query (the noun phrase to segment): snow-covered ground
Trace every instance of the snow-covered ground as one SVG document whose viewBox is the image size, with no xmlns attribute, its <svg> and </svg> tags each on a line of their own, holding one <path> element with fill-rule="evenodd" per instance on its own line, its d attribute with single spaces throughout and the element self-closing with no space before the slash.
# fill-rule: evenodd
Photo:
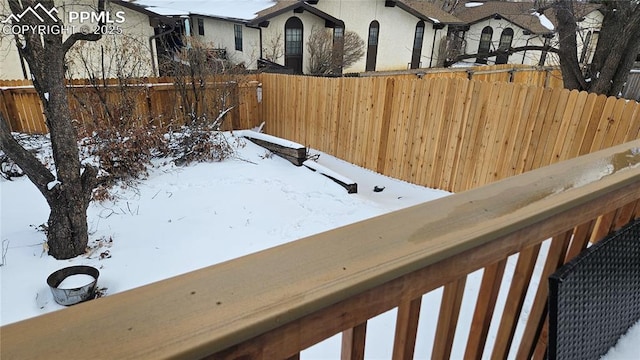
<svg viewBox="0 0 640 360">
<path fill-rule="evenodd" d="M 43 198 L 25 176 L 11 181 L 0 179 L 0 240 L 2 244 L 0 275 L 0 326 L 65 308 L 55 303 L 45 280 L 55 270 L 72 265 L 89 265 L 101 269 L 98 286 L 106 296 L 340 226 L 447 195 L 442 191 L 421 187 L 379 175 L 317 151 L 319 168 L 355 181 L 359 190 L 357 194 L 351 194 L 328 178 L 303 166 L 297 167 L 248 141 L 242 141 L 235 157 L 220 163 L 202 163 L 179 168 L 169 162 L 157 161 L 148 178 L 131 187 L 113 189 L 118 199 L 114 202 L 94 203 L 89 207 L 90 248 L 87 254 L 71 260 L 58 261 L 47 255 L 43 246 L 46 236 L 37 228 L 47 220 L 48 208 Z M 369 321 L 366 359 L 387 359 L 391 357 L 395 310 Z M 416 348 L 416 360 L 430 358 L 431 347 L 442 291 L 437 290 L 425 296 Z M 468 332 L 473 308 L 473 300 L 478 291 L 481 271 L 469 275 L 458 333 Z M 303 352 L 302 359 L 339 359 L 340 338 L 336 336 Z M 616 355 L 607 359 L 633 359 L 640 351 L 640 326 L 636 326 L 635 334 L 622 341 Z M 462 358 L 464 351 L 464 337 L 457 336 L 451 358 Z M 515 255 L 509 262 L 507 273 L 515 267 Z M 492 328 L 488 338 L 493 342 L 497 330 Z M 503 302 L 506 294 L 503 290 L 499 300 Z M 385 190 L 373 192 L 375 186 Z"/>
</svg>

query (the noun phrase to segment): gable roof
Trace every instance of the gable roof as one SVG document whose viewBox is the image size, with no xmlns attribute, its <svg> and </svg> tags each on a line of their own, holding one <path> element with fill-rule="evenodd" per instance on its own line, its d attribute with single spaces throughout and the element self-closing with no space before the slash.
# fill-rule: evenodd
<svg viewBox="0 0 640 360">
<path fill-rule="evenodd" d="M 270 7 L 262 10 L 257 13 L 255 18 L 248 23 L 249 26 L 258 26 L 267 22 L 272 18 L 290 11 L 307 11 L 325 20 L 330 27 L 340 26 L 344 26 L 344 22 L 310 5 L 305 2 L 297 0 L 278 0 L 277 3 Z"/>
<path fill-rule="evenodd" d="M 555 10 L 553 7 L 543 10 L 544 14 L 540 14 L 533 1 L 508 2 L 491 0 L 462 0 L 454 10 L 454 14 L 459 18 L 469 24 L 473 24 L 494 17 L 500 17 L 509 21 L 514 24 L 535 34 L 553 34 L 557 25 L 557 19 L 555 15 Z M 581 18 L 594 11 L 600 8 L 601 4 L 575 2 L 574 6 L 574 10 L 576 18 Z"/>
<path fill-rule="evenodd" d="M 533 1 L 521 2 L 483 1 L 469 1 L 467 0 L 460 3 L 454 10 L 454 14 L 463 21 L 469 24 L 474 24 L 492 18 L 502 18 L 534 34 L 550 34 L 554 32 L 555 25 L 545 16 L 537 13 Z"/>
</svg>

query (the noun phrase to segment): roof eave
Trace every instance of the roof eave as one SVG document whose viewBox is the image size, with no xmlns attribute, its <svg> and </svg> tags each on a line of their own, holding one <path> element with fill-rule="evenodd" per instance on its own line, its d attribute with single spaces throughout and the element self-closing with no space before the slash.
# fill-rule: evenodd
<svg viewBox="0 0 640 360">
<path fill-rule="evenodd" d="M 326 13 L 303 2 L 299 2 L 283 8 L 263 16 L 257 17 L 247 22 L 247 26 L 254 27 L 259 27 L 261 23 L 267 22 L 274 17 L 278 16 L 285 13 L 299 9 L 305 10 L 331 23 L 335 26 L 344 26 L 344 22 Z"/>
<path fill-rule="evenodd" d="M 418 11 L 405 3 L 400 1 L 396 1 L 395 4 L 396 6 L 409 13 L 424 21 L 428 21 L 435 25 L 435 24 L 454 25 L 464 25 L 465 23 L 461 21 L 459 22 L 444 21 L 438 20 L 437 22 L 433 21 L 436 17 L 431 17 Z"/>
</svg>

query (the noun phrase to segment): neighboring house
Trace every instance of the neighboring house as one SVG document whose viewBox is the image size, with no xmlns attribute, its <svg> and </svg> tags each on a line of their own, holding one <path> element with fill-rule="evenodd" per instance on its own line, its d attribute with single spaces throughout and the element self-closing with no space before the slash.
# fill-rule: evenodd
<svg viewBox="0 0 640 360">
<path fill-rule="evenodd" d="M 555 29 L 556 20 L 554 10 L 550 8 L 540 14 L 532 1 L 510 2 L 495 1 L 461 0 L 453 10 L 453 14 L 468 25 L 464 27 L 455 29 L 455 36 L 461 39 L 460 48 L 456 49 L 458 54 L 475 54 L 503 49 L 533 46 L 543 47 L 547 46 L 558 47 L 558 41 Z M 576 4 L 577 16 L 580 20 L 578 27 L 579 31 L 577 35 L 579 58 L 582 64 L 589 63 L 597 42 L 597 32 L 602 20 L 602 15 L 598 10 L 598 4 Z M 558 64 L 557 56 L 550 52 L 538 50 L 525 50 L 518 52 L 491 57 L 481 56 L 467 60 L 476 64 L 499 64 L 554 65 Z"/>
<path fill-rule="evenodd" d="M 246 25 L 260 29 L 261 49 L 260 58 L 291 69 L 296 73 L 305 73 L 310 59 L 307 53 L 307 44 L 312 30 L 326 28 L 331 29 L 334 39 L 344 33 L 344 25 L 343 21 L 327 13 L 304 2 L 292 0 L 279 1 L 273 6 L 258 13 L 256 17 Z"/>
<path fill-rule="evenodd" d="M 125 76 L 138 77 L 154 75 L 154 61 L 152 54 L 154 29 L 150 27 L 148 14 L 126 8 L 112 1 L 105 4 L 105 24 L 101 30 L 104 35 L 99 42 L 78 42 L 71 48 L 66 57 L 68 76 L 75 78 L 87 78 L 93 75 L 97 78 Z M 11 13 L 7 0 L 1 0 L 0 5 L 0 18 L 2 29 L 0 36 L 0 79 L 31 79 L 30 71 L 25 59 L 21 58 L 15 44 L 13 33 L 18 29 L 12 25 L 16 15 Z M 76 0 L 72 1 L 56 1 L 55 9 L 59 18 L 64 22 L 64 28 L 60 28 L 64 39 L 74 32 L 79 32 L 83 29 L 97 31 L 98 22 L 94 19 L 80 19 L 80 14 L 90 15 L 96 13 L 96 0 Z M 39 15 L 46 16 L 46 12 L 54 9 L 38 9 Z"/>
<path fill-rule="evenodd" d="M 270 0 L 218 0 L 208 1 L 196 0 L 192 1 L 152 0 L 112 0 L 134 10 L 147 13 L 150 19 L 168 19 L 168 21 L 151 22 L 155 32 L 155 56 L 160 64 L 167 61 L 179 61 L 178 52 L 197 46 L 208 50 L 211 58 L 224 67 L 228 65 L 239 65 L 250 69 L 254 69 L 260 52 L 260 30 L 246 26 L 247 22 L 254 18 L 259 11 L 274 6 L 277 2 Z M 162 65 L 158 71 L 162 76 Z"/>
<path fill-rule="evenodd" d="M 163 75 L 174 61 L 189 65 L 180 54 L 194 46 L 205 48 L 211 63 L 221 67 L 238 66 L 251 70 L 267 64 L 295 73 L 306 73 L 310 60 L 307 44 L 313 29 L 330 29 L 335 42 L 348 31 L 356 32 L 365 42 L 365 55 L 347 69 L 340 69 L 343 73 L 356 72 L 442 67 L 447 59 L 459 55 L 526 46 L 557 46 L 554 11 L 550 8 L 542 15 L 536 12 L 532 1 L 520 2 L 458 0 L 452 12 L 444 11 L 441 1 L 413 0 L 107 0 L 108 13 L 121 13 L 125 21 L 115 24 L 120 32 L 106 35 L 100 41 L 78 43 L 67 55 L 69 75 L 73 77 L 135 77 Z M 580 18 L 578 38 L 579 58 L 585 65 L 592 59 L 602 15 L 594 4 L 579 4 L 578 10 Z M 520 52 L 491 57 L 475 56 L 466 61 L 481 64 L 499 64 L 556 65 L 558 60 L 554 54 L 538 50 L 528 50 Z M 30 78 L 28 67 L 20 58 L 11 36 L 1 36 L 0 41 L 0 79 Z M 69 11 L 92 10 L 97 0 L 59 1 L 59 14 L 67 24 L 78 27 L 83 24 L 68 18 Z M 0 0 L 4 6 L 0 9 L 0 21 L 9 17 L 7 0 Z"/>
<path fill-rule="evenodd" d="M 230 62 L 243 64 L 247 69 L 256 69 L 260 60 L 292 69 L 296 73 L 305 73 L 309 62 L 307 43 L 313 29 L 328 28 L 332 30 L 334 38 L 342 37 L 345 31 L 355 31 L 366 43 L 366 55 L 344 72 L 354 72 L 442 66 L 444 60 L 440 50 L 450 24 L 462 25 L 458 19 L 428 2 L 404 0 L 393 1 L 385 0 L 323 0 L 313 1 L 281 0 L 277 1 L 259 0 L 168 1 L 164 0 L 130 0 L 130 5 L 178 20 L 176 35 L 182 35 L 187 42 L 196 39 L 215 48 L 225 49 Z M 180 46 L 189 46 L 181 42 Z"/>
<path fill-rule="evenodd" d="M 143 0 L 115 1 L 119 3 L 125 3 L 132 9 L 136 8 L 171 19 L 171 25 L 164 24 L 156 29 L 158 58 L 173 58 L 176 52 L 198 45 L 210 50 L 212 55 L 220 60 L 252 70 L 257 69 L 259 60 L 266 59 L 273 63 L 288 67 L 297 73 L 303 73 L 308 60 L 303 54 L 310 32 L 303 29 L 343 27 L 341 21 L 304 2 L 293 0 L 278 1 L 266 0 L 193 0 L 189 1 Z"/>
<path fill-rule="evenodd" d="M 354 72 L 424 68 L 442 66 L 444 62 L 443 50 L 449 26 L 454 25 L 461 26 L 462 22 L 452 15 L 442 10 L 431 2 L 415 0 L 318 0 L 306 2 L 344 21 L 345 29 L 356 32 L 366 43 L 365 57 L 344 72 Z"/>
</svg>

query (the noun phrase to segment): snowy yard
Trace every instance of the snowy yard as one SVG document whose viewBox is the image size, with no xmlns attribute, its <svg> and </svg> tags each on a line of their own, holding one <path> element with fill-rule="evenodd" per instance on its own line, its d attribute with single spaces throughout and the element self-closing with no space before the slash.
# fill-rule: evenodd
<svg viewBox="0 0 640 360">
<path fill-rule="evenodd" d="M 250 142 L 242 140 L 234 158 L 218 163 L 202 163 L 179 168 L 169 162 L 157 161 L 148 178 L 131 187 L 114 189 L 117 201 L 92 204 L 89 209 L 90 247 L 85 255 L 70 260 L 58 261 L 47 255 L 44 246 L 45 236 L 38 227 L 47 221 L 48 209 L 44 199 L 25 176 L 11 181 L 0 179 L 0 238 L 2 245 L 0 276 L 1 284 L 0 293 L 1 303 L 0 326 L 64 308 L 55 303 L 45 281 L 48 275 L 58 269 L 72 265 L 89 265 L 100 269 L 98 288 L 106 296 L 150 283 L 351 223 L 447 195 L 444 191 L 429 189 L 379 175 L 316 151 L 320 165 L 356 182 L 359 190 L 357 194 L 348 194 L 346 190 L 327 177 L 303 167 L 297 167 Z M 372 320 L 368 325 L 366 359 L 388 359 L 391 355 L 395 317 L 392 311 Z M 431 345 L 442 291 L 437 290 L 424 297 L 415 358 L 425 359 L 430 357 Z M 302 359 L 339 359 L 340 339 L 336 336 L 304 352 Z M 469 326 L 473 309 L 473 299 L 480 283 L 481 271 L 469 276 L 460 323 L 462 328 Z M 635 326 L 635 335 L 626 338 L 627 349 L 607 359 L 636 359 L 639 350 L 640 326 Z M 452 358 L 461 358 L 464 351 L 464 338 L 455 340 Z M 515 258 L 509 261 L 507 273 L 515 267 Z M 491 329 L 489 337 L 495 336 L 496 329 Z M 499 302 L 507 295 L 503 290 Z M 374 186 L 384 190 L 373 192 Z"/>
</svg>

